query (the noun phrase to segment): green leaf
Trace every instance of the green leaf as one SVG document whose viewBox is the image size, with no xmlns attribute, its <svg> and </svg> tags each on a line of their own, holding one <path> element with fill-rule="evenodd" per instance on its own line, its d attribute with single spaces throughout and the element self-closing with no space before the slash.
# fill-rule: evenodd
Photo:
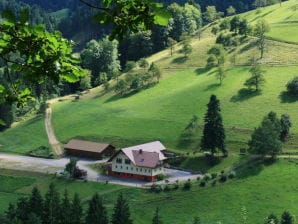
<svg viewBox="0 0 298 224">
<path fill-rule="evenodd" d="M 29 9 L 27 8 L 25 9 L 22 11 L 21 11 L 20 15 L 20 19 L 19 19 L 22 24 L 24 24 L 28 22 L 29 20 Z"/>
<path fill-rule="evenodd" d="M 170 13 L 164 9 L 156 9 L 154 12 L 154 23 L 158 25 L 165 26 L 169 25 L 168 24 L 168 22 L 171 17 Z"/>
<path fill-rule="evenodd" d="M 2 17 L 3 17 L 9 21 L 10 22 L 15 23 L 16 21 L 16 17 L 14 13 L 10 10 L 5 9 L 5 10 L 2 11 Z"/>
</svg>

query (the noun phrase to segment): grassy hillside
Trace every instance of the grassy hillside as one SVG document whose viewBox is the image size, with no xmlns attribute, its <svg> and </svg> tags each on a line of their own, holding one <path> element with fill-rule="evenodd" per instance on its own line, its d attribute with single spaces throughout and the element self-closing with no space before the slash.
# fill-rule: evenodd
<svg viewBox="0 0 298 224">
<path fill-rule="evenodd" d="M 201 133 L 198 133 L 195 141 L 190 147 L 178 144 L 180 137 L 184 129 L 193 115 L 197 115 L 201 125 L 210 95 L 216 94 L 221 102 L 224 123 L 228 131 L 228 147 L 236 149 L 245 145 L 251 131 L 260 124 L 262 117 L 272 110 L 280 114 L 287 113 L 293 118 L 293 133 L 298 134 L 298 128 L 297 111 L 298 101 L 294 101 L 281 93 L 285 90 L 285 84 L 296 75 L 297 67 L 292 67 L 266 67 L 266 83 L 261 94 L 247 93 L 243 88 L 243 83 L 249 76 L 248 67 L 240 67 L 230 68 L 222 86 L 219 86 L 213 70 L 209 71 L 202 69 L 181 71 L 168 76 L 157 85 L 128 97 L 121 98 L 113 95 L 73 102 L 68 101 L 54 105 L 54 126 L 61 141 L 65 141 L 76 136 L 82 136 L 115 143 L 121 146 L 157 139 L 162 140 L 169 148 L 184 150 L 196 148 Z"/>
<path fill-rule="evenodd" d="M 207 57 L 206 53 L 215 41 L 215 36 L 210 33 L 211 27 L 205 27 L 201 38 L 195 36 L 192 42 L 193 51 L 187 60 L 179 53 L 180 45 L 175 47 L 175 54 L 171 57 L 168 49 L 160 52 L 148 58 L 149 62 L 156 62 L 163 70 L 164 76 L 160 83 L 153 87 L 123 98 L 115 96 L 113 92 L 103 95 L 100 87 L 85 96 L 85 99 L 74 102 L 60 102 L 54 106 L 54 125 L 57 136 L 63 143 L 71 138 L 79 136 L 86 139 L 110 142 L 120 147 L 142 142 L 159 139 L 163 141 L 170 149 L 189 152 L 197 149 L 199 144 L 206 105 L 211 94 L 216 94 L 221 101 L 223 117 L 227 133 L 227 143 L 230 151 L 238 151 L 240 147 L 245 147 L 253 129 L 258 126 L 263 116 L 272 110 L 279 114 L 288 113 L 293 121 L 293 137 L 286 149 L 298 149 L 298 118 L 296 113 L 298 100 L 290 97 L 283 93 L 287 82 L 297 75 L 298 59 L 297 55 L 298 45 L 271 40 L 267 40 L 266 49 L 262 62 L 266 71 L 266 83 L 261 94 L 248 93 L 243 87 L 243 83 L 249 76 L 248 65 L 252 57 L 260 55 L 254 38 L 248 38 L 246 42 L 228 52 L 228 58 L 236 55 L 236 66 L 232 66 L 229 61 L 227 76 L 222 86 L 219 86 L 215 74 L 215 70 L 208 70 L 204 69 Z M 42 120 L 37 119 L 18 125 L 11 129 L 0 134 L 0 151 L 11 151 L 19 153 L 24 153 L 42 145 L 47 145 L 47 141 Z M 276 5 L 261 9 L 260 13 L 253 11 L 243 14 L 252 24 L 264 16 L 272 25 L 278 23 L 290 32 L 292 30 L 285 21 L 294 23 L 297 17 L 296 12 L 292 8 L 297 5 L 296 1 L 291 0 L 283 3 L 282 7 Z M 180 136 L 193 115 L 199 116 L 200 127 L 192 142 L 185 142 Z M 298 35 L 282 35 L 284 36 L 298 39 Z"/>
<path fill-rule="evenodd" d="M 270 24 L 271 30 L 268 34 L 268 36 L 274 39 L 298 44 L 298 2 L 295 0 L 288 0 L 290 1 L 283 2 L 281 6 L 278 4 L 257 10 L 254 10 L 243 14 L 243 17 L 247 18 L 249 22 L 254 23 L 260 18 L 264 18 Z"/>
<path fill-rule="evenodd" d="M 110 215 L 118 193 L 121 192 L 128 198 L 134 223 L 141 224 L 150 224 L 155 207 L 159 206 L 161 211 L 161 215 L 165 224 L 169 223 L 176 224 L 185 223 L 190 224 L 193 216 L 199 216 L 203 223 L 217 223 L 217 221 L 222 221 L 222 223 L 236 224 L 241 223 L 242 214 L 241 210 L 244 206 L 247 211 L 248 223 L 263 223 L 263 219 L 272 212 L 279 216 L 286 209 L 296 215 L 298 210 L 297 178 L 294 178 L 298 171 L 297 163 L 292 161 L 283 160 L 271 165 L 256 165 L 248 170 L 242 170 L 239 174 L 239 178 L 225 183 L 218 183 L 213 188 L 208 182 L 207 187 L 199 187 L 197 183 L 193 183 L 192 189 L 188 191 L 180 189 L 166 193 L 150 193 L 145 190 L 129 188 L 118 186 L 93 183 L 74 182 L 56 179 L 54 179 L 50 176 L 40 176 L 33 174 L 17 173 L 13 173 L 1 170 L 1 182 L 8 183 L 14 187 L 7 190 L 0 186 L 0 212 L 3 212 L 9 202 L 14 202 L 18 196 L 28 194 L 33 186 L 39 186 L 45 192 L 49 183 L 54 181 L 61 193 L 66 189 L 71 193 L 79 192 L 85 206 L 93 193 L 98 191 L 104 198 L 105 203 L 108 207 Z M 14 175 L 13 179 L 8 175 Z"/>
</svg>

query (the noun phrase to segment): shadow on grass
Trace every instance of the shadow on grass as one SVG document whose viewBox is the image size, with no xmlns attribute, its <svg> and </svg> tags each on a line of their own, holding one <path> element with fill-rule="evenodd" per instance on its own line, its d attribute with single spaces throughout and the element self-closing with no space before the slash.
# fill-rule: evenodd
<svg viewBox="0 0 298 224">
<path fill-rule="evenodd" d="M 151 84 L 142 88 L 137 90 L 133 90 L 126 93 L 122 95 L 116 94 L 118 95 L 114 95 L 106 100 L 104 103 L 106 103 L 113 102 L 118 100 L 127 98 L 139 93 L 143 91 L 144 90 L 154 87 L 157 83 L 152 83 L 154 84 Z"/>
<path fill-rule="evenodd" d="M 171 63 L 180 64 L 181 64 L 186 62 L 188 58 L 184 56 L 179 57 L 175 58 L 174 58 Z"/>
<path fill-rule="evenodd" d="M 281 103 L 293 103 L 298 101 L 298 96 L 293 95 L 288 93 L 287 91 L 283 91 L 279 96 L 279 97 L 281 101 Z"/>
<path fill-rule="evenodd" d="M 220 88 L 220 84 L 216 83 L 212 84 L 211 84 L 206 87 L 204 91 L 209 91 L 216 90 L 219 86 Z"/>
<path fill-rule="evenodd" d="M 201 67 L 203 68 L 199 68 L 195 70 L 195 73 L 198 75 L 202 75 L 207 72 L 211 70 L 212 69 L 205 67 Z"/>
<path fill-rule="evenodd" d="M 240 54 L 247 51 L 251 49 L 257 45 L 257 41 L 256 40 L 251 42 L 250 41 L 247 45 L 246 43 L 239 51 L 239 55 Z"/>
<path fill-rule="evenodd" d="M 251 176 L 255 176 L 259 174 L 266 166 L 270 166 L 274 164 L 275 162 L 276 161 L 270 158 L 264 158 L 260 156 L 250 156 L 248 157 L 243 157 L 239 163 L 235 166 L 234 165 L 234 169 L 239 179 L 243 179 L 247 178 Z"/>
<path fill-rule="evenodd" d="M 233 102 L 239 102 L 244 101 L 257 96 L 261 95 L 261 91 L 256 91 L 244 88 L 243 88 L 239 90 L 237 94 L 231 97 L 230 101 Z"/>
<path fill-rule="evenodd" d="M 215 157 L 211 159 L 207 157 L 202 156 L 198 157 L 194 157 L 180 156 L 181 157 L 171 158 L 168 161 L 171 166 L 178 167 L 189 170 L 195 171 L 199 171 L 203 173 L 207 173 L 211 168 L 219 164 L 223 159 L 223 157 Z"/>
</svg>

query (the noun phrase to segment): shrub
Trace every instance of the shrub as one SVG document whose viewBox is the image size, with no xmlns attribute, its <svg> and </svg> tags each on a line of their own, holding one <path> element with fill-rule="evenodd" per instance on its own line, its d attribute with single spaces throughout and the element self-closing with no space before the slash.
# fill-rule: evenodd
<svg viewBox="0 0 298 224">
<path fill-rule="evenodd" d="M 134 61 L 127 61 L 125 67 L 124 72 L 128 72 L 132 70 L 136 67 L 136 62 Z"/>
<path fill-rule="evenodd" d="M 196 181 L 200 181 L 201 177 L 202 176 L 198 176 L 196 179 L 198 180 Z"/>
<path fill-rule="evenodd" d="M 170 185 L 165 185 L 164 189 L 163 190 L 164 192 L 168 192 L 172 189 L 168 186 Z"/>
<path fill-rule="evenodd" d="M 223 170 L 222 169 L 220 173 L 223 174 L 226 172 Z"/>
<path fill-rule="evenodd" d="M 162 187 L 160 185 L 154 184 L 152 185 L 151 186 L 150 191 L 155 193 L 159 193 L 162 192 Z"/>
<path fill-rule="evenodd" d="M 149 63 L 148 62 L 145 58 L 141 58 L 138 62 L 139 67 L 144 68 L 148 68 L 149 67 Z"/>
<path fill-rule="evenodd" d="M 173 186 L 173 190 L 175 190 L 179 189 L 179 184 L 177 183 L 176 182 Z"/>
<path fill-rule="evenodd" d="M 225 182 L 227 180 L 227 176 L 225 174 L 221 174 L 220 178 L 219 179 L 220 182 Z"/>
<path fill-rule="evenodd" d="M 206 182 L 211 179 L 211 175 L 207 173 L 208 174 L 205 174 L 203 178 Z"/>
<path fill-rule="evenodd" d="M 212 173 L 211 176 L 212 179 L 215 179 L 216 178 L 218 174 L 216 173 Z"/>
<path fill-rule="evenodd" d="M 229 171 L 228 178 L 232 179 L 236 177 L 236 173 L 233 171 L 231 171 L 230 173 Z"/>
<path fill-rule="evenodd" d="M 210 55 L 207 60 L 207 63 L 206 67 L 208 68 L 212 68 L 216 66 L 217 64 L 217 60 L 215 56 L 214 55 Z"/>
<path fill-rule="evenodd" d="M 286 86 L 287 88 L 288 93 L 292 94 L 293 95 L 297 95 L 298 97 L 298 76 L 292 79 L 292 80 L 288 82 Z"/>
<path fill-rule="evenodd" d="M 185 190 L 190 190 L 192 185 L 191 184 L 191 183 L 188 179 L 188 181 L 184 183 L 183 188 Z"/>
<path fill-rule="evenodd" d="M 204 180 L 202 180 L 199 185 L 199 186 L 204 187 L 205 187 L 206 183 Z"/>
<path fill-rule="evenodd" d="M 167 178 L 166 175 L 162 174 L 158 174 L 160 175 L 157 175 L 157 179 L 158 181 L 165 180 Z"/>
<path fill-rule="evenodd" d="M 215 180 L 214 180 L 211 182 L 211 186 L 215 186 L 217 182 L 216 178 Z"/>
</svg>

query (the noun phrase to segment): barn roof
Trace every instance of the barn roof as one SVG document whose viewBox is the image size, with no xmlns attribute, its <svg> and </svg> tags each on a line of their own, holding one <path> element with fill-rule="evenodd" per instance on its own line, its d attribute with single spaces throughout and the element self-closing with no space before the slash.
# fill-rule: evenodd
<svg viewBox="0 0 298 224">
<path fill-rule="evenodd" d="M 64 146 L 65 149 L 71 149 L 83 151 L 95 152 L 100 153 L 102 152 L 110 146 L 115 147 L 111 145 L 106 143 L 93 142 L 89 141 L 74 139 L 72 139 L 66 144 Z"/>
</svg>

